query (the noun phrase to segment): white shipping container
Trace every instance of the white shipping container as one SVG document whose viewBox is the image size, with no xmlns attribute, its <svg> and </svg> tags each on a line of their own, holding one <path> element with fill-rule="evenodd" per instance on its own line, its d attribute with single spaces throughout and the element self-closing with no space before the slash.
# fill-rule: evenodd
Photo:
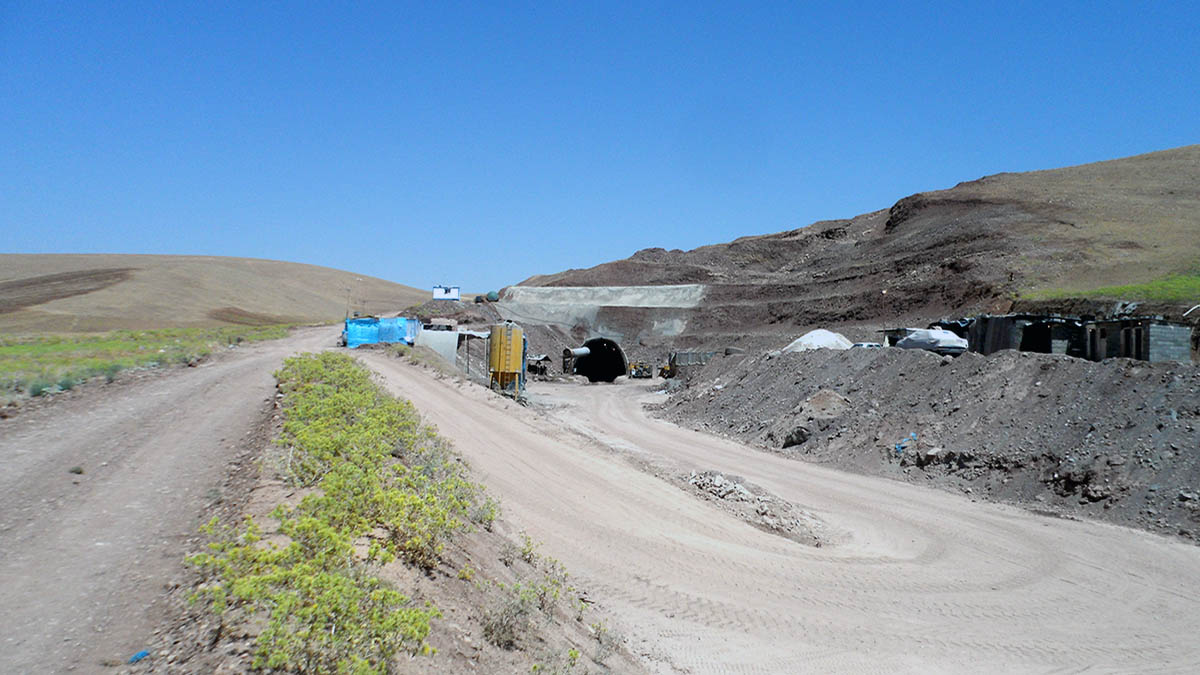
<svg viewBox="0 0 1200 675">
<path fill-rule="evenodd" d="M 433 300 L 460 300 L 460 287 L 456 286 L 433 286 Z"/>
</svg>

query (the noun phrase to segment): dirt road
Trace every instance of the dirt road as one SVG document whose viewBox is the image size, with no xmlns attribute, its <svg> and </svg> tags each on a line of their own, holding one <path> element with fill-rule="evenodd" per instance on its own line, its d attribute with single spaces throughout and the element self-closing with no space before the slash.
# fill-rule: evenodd
<svg viewBox="0 0 1200 675">
<path fill-rule="evenodd" d="M 376 353 L 363 356 L 396 393 L 410 399 L 467 456 L 480 478 L 502 499 L 506 511 L 617 614 L 630 645 L 655 671 L 702 673 L 893 672 L 1194 672 L 1200 665 L 1195 629 L 1200 622 L 1200 549 L 1118 526 L 1049 518 L 894 481 L 842 473 L 772 455 L 647 418 L 641 403 L 654 397 L 640 385 L 531 385 L 534 409 L 521 408 L 480 388 L 437 378 Z M 737 474 L 817 515 L 839 543 L 815 549 L 765 533 L 637 467 L 638 463 L 664 471 L 714 470 Z"/>
<path fill-rule="evenodd" d="M 83 392 L 78 397 L 0 422 L 0 622 L 5 627 L 0 642 L 0 672 L 102 672 L 104 662 L 123 662 L 150 642 L 162 616 L 163 585 L 179 572 L 186 539 L 195 535 L 206 504 L 219 497 L 220 483 L 275 394 L 272 374 L 291 353 L 333 345 L 336 329 L 305 329 L 286 339 L 244 347 L 194 368 L 160 377 Z"/>
</svg>

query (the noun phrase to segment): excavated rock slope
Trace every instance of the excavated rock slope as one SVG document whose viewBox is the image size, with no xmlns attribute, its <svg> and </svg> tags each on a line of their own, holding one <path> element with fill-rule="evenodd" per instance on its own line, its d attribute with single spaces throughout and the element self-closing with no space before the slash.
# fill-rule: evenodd
<svg viewBox="0 0 1200 675">
<path fill-rule="evenodd" d="M 750 334 L 792 333 L 799 327 L 929 321 L 944 316 L 1008 310 L 1015 295 L 1035 291 L 1074 292 L 1118 284 L 1147 282 L 1172 274 L 1193 272 L 1200 263 L 1200 144 L 1111 161 L 1045 171 L 1000 174 L 902 198 L 889 209 L 773 234 L 749 237 L 687 251 L 647 248 L 624 260 L 527 279 L 521 286 L 580 286 L 702 284 L 710 286 L 703 304 L 688 316 L 686 335 L 703 340 L 727 340 Z M 1178 308 L 1167 307 L 1161 312 L 1176 317 Z"/>
<path fill-rule="evenodd" d="M 1082 515 L 1199 540 L 1200 524 L 1200 366 L 1115 359 L 1098 363 L 1062 356 L 1005 351 L 986 357 L 971 353 L 953 359 L 926 352 L 886 348 L 720 357 L 671 395 L 661 414 L 682 425 L 735 438 L 787 456 L 861 472 L 928 484 L 1067 515 Z"/>
</svg>

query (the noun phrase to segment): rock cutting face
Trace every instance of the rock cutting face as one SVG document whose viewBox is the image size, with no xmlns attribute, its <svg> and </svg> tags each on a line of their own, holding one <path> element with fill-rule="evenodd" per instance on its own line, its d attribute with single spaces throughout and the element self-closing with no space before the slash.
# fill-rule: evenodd
<svg viewBox="0 0 1200 675">
<path fill-rule="evenodd" d="M 591 350 L 588 354 L 577 358 L 574 365 L 574 373 L 586 376 L 590 382 L 613 382 L 617 377 L 627 374 L 627 360 L 620 346 L 614 341 L 604 338 L 593 338 L 586 341 L 583 346 Z"/>
</svg>

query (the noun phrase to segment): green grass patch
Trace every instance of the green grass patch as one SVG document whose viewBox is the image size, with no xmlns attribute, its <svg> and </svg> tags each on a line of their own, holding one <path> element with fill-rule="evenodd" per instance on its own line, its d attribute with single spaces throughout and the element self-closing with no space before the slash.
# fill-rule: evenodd
<svg viewBox="0 0 1200 675">
<path fill-rule="evenodd" d="M 1122 299 L 1187 303 L 1185 302 L 1200 303 L 1200 274 L 1189 274 L 1185 275 L 1172 275 L 1147 283 L 1104 287 L 1088 292 L 1088 296 L 1110 297 Z"/>
<path fill-rule="evenodd" d="M 497 509 L 478 486 L 468 481 L 463 464 L 432 428 L 422 424 L 412 404 L 389 396 L 371 381 L 370 373 L 346 354 L 328 353 L 290 358 L 276 375 L 285 397 L 281 463 L 286 476 L 295 486 L 317 488 L 294 507 L 278 506 L 272 515 L 280 520 L 287 545 L 265 545 L 254 521 L 239 530 L 208 528 L 215 540 L 207 552 L 188 559 L 207 577 L 202 593 L 219 616 L 233 608 L 245 609 L 266 623 L 256 642 L 254 667 L 319 672 L 387 673 L 397 653 L 430 653 L 426 638 L 439 611 L 385 586 L 375 575 L 378 567 L 398 560 L 428 569 L 437 563 L 445 542 L 455 532 L 475 524 L 490 528 Z"/>
<path fill-rule="evenodd" d="M 1136 301 L 1148 301 L 1195 304 L 1200 302 L 1200 269 L 1193 268 L 1190 272 L 1173 274 L 1145 283 L 1107 286 L 1084 290 L 1057 288 L 1045 289 L 1023 293 L 1024 297 L 1032 299 L 1091 298 L 1099 298 Z"/>
<path fill-rule="evenodd" d="M 94 377 L 103 377 L 110 382 L 119 371 L 130 368 L 187 363 L 207 355 L 216 349 L 234 344 L 281 338 L 287 335 L 288 326 L 271 326 L 255 327 L 237 326 L 233 327 L 177 329 L 145 331 L 117 331 L 98 335 L 76 336 L 14 337 L 0 336 L 0 393 L 11 395 L 25 393 L 34 397 L 51 390 L 56 382 L 63 390 Z"/>
</svg>

